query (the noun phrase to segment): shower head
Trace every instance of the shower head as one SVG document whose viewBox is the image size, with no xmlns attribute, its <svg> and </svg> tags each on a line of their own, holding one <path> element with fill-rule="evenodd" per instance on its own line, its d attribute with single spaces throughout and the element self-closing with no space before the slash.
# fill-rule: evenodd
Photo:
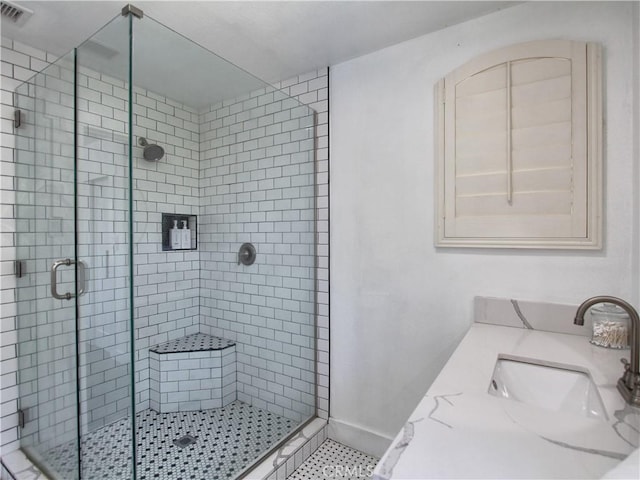
<svg viewBox="0 0 640 480">
<path fill-rule="evenodd" d="M 159 161 L 164 155 L 164 149 L 158 145 L 154 144 L 149 144 L 144 137 L 140 137 L 138 141 L 139 145 L 144 147 L 143 154 L 144 159 L 152 162 Z"/>
</svg>

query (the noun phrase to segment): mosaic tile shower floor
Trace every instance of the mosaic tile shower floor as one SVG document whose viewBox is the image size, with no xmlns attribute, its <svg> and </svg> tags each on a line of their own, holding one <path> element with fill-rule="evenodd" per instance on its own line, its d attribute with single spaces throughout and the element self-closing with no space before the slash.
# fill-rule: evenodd
<svg viewBox="0 0 640 480">
<path fill-rule="evenodd" d="M 378 459 L 327 438 L 308 459 L 289 476 L 286 480 L 313 480 L 362 479 L 370 479 Z"/>
<path fill-rule="evenodd" d="M 297 422 L 236 401 L 222 408 L 200 411 L 159 414 L 149 409 L 137 414 L 138 449 L 137 470 L 137 480 L 217 480 L 233 478 L 235 474 L 255 459 L 264 451 L 288 434 L 297 426 Z M 130 478 L 129 420 L 125 419 L 88 434 L 82 439 L 83 479 L 100 480 L 125 480 Z M 76 460 L 74 444 L 64 444 L 48 451 L 43 455 L 50 466 L 65 480 L 74 478 L 74 469 Z M 181 448 L 173 442 L 189 434 L 196 438 L 196 443 Z"/>
</svg>

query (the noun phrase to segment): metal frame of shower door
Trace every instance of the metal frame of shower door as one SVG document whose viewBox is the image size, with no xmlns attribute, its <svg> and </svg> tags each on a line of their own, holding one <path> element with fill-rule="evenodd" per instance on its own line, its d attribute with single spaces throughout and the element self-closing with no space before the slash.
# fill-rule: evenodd
<svg viewBox="0 0 640 480">
<path fill-rule="evenodd" d="M 80 362 L 79 336 L 80 328 L 79 319 L 80 313 L 78 297 L 79 290 L 78 287 L 78 240 L 78 191 L 77 187 L 78 177 L 78 147 L 79 149 L 78 134 L 79 119 L 78 110 L 78 53 L 77 46 L 74 50 L 74 83 L 73 87 L 74 133 L 74 168 L 73 180 L 74 196 L 74 256 L 75 294 L 74 298 L 75 318 L 75 331 L 76 339 L 75 343 L 76 357 L 76 413 L 77 447 L 76 451 L 78 471 L 78 478 L 82 479 L 81 429 Z"/>
<path fill-rule="evenodd" d="M 135 341 L 134 318 L 134 271 L 133 218 L 133 106 L 133 45 L 134 41 L 133 22 L 134 17 L 139 19 L 143 17 L 143 12 L 130 4 L 123 8 L 122 15 L 128 15 L 129 23 L 129 79 L 128 99 L 129 103 L 128 122 L 129 122 L 128 155 L 129 197 L 129 294 L 129 302 L 130 358 L 131 376 L 130 380 L 131 420 L 131 471 L 133 480 L 137 479 L 137 448 L 136 425 L 135 376 Z"/>
</svg>

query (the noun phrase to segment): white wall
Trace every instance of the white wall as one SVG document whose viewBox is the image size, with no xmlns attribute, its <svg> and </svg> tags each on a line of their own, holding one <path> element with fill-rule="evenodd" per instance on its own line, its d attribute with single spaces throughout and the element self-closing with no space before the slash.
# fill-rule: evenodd
<svg viewBox="0 0 640 480">
<path fill-rule="evenodd" d="M 602 3 L 575 4 L 534 2 L 510 8 L 337 65 L 331 69 L 331 240 L 331 417 L 339 427 L 343 422 L 388 437 L 394 436 L 442 367 L 472 321 L 472 298 L 477 295 L 576 303 L 593 294 L 613 294 L 638 303 L 639 295 L 631 286 L 637 279 L 637 237 L 633 237 L 633 225 L 638 216 L 638 205 L 633 203 L 632 191 L 639 179 L 630 175 L 634 166 L 633 110 L 639 108 L 633 94 L 633 4 Z M 475 56 L 509 44 L 545 38 L 562 38 L 598 42 L 604 46 L 605 96 L 605 246 L 602 251 L 590 252 L 454 249 L 434 249 L 434 202 L 433 85 L 448 72 Z"/>
</svg>

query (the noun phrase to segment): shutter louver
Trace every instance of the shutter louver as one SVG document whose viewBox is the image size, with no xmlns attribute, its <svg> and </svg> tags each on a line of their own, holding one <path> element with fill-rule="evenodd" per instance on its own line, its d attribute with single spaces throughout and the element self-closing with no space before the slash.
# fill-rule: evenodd
<svg viewBox="0 0 640 480">
<path fill-rule="evenodd" d="M 541 205 L 552 204 L 553 208 L 546 213 L 570 214 L 572 201 L 571 128 L 571 65 L 568 59 L 542 58 L 505 63 L 474 75 L 456 85 L 455 147 L 456 157 L 456 216 L 483 215 L 536 214 Z M 507 130 L 508 121 L 507 100 L 510 96 L 511 132 Z M 508 195 L 509 175 L 511 179 L 512 202 L 503 201 Z M 540 145 L 553 150 L 554 158 L 547 158 L 547 152 Z M 545 166 L 537 163 L 540 156 L 546 157 Z M 508 154 L 512 157 L 509 169 Z M 510 148 L 507 138 L 511 134 Z M 512 82 L 507 86 L 507 77 Z"/>
</svg>

